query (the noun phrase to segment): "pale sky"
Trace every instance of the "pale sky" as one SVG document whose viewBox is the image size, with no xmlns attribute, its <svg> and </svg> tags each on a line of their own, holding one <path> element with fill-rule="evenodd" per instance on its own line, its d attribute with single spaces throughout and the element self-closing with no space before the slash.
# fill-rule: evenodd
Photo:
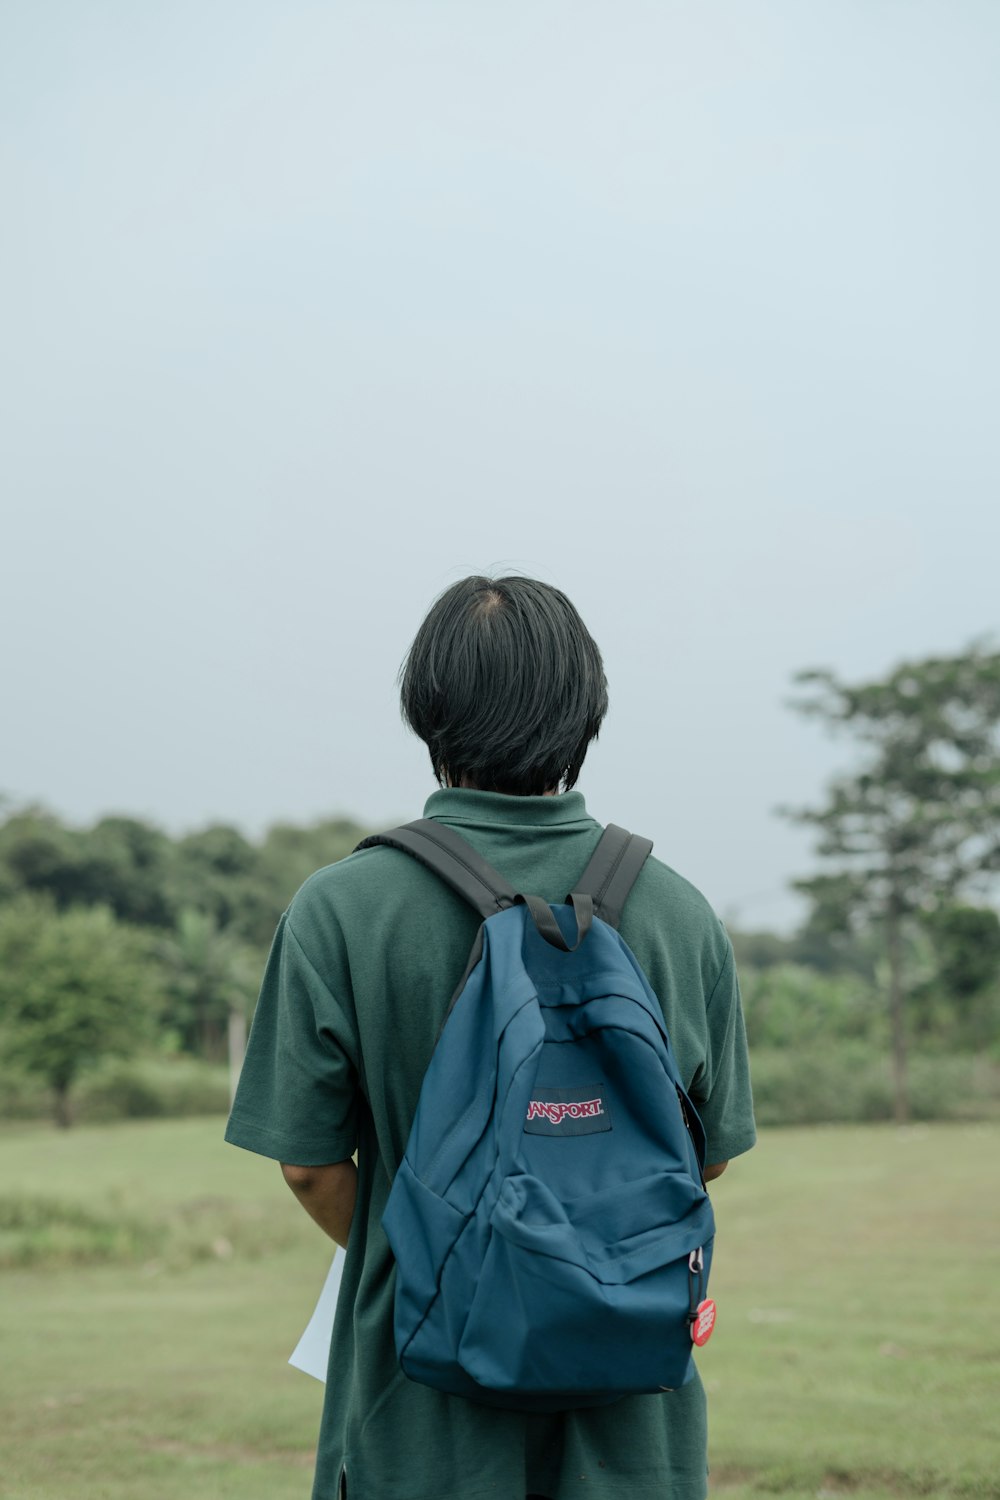
<svg viewBox="0 0 1000 1500">
<path fill-rule="evenodd" d="M 815 868 L 808 835 L 779 821 L 774 806 L 820 799 L 825 778 L 853 756 L 786 708 L 793 671 L 822 663 L 850 678 L 882 674 L 902 658 L 955 650 L 998 627 L 1000 7 L 991 0 L 763 0 L 483 3 L 364 0 L 149 0 L 0 0 L 0 444 L 1 791 L 82 821 L 112 810 L 149 817 L 176 831 L 223 819 L 256 833 L 270 821 L 344 812 L 374 826 L 418 815 L 433 785 L 425 750 L 400 725 L 394 675 L 423 613 L 438 591 L 468 572 L 527 571 L 570 594 L 605 654 L 613 706 L 579 783 L 595 816 L 635 828 L 740 926 L 788 925 L 800 910 L 786 882 Z"/>
</svg>

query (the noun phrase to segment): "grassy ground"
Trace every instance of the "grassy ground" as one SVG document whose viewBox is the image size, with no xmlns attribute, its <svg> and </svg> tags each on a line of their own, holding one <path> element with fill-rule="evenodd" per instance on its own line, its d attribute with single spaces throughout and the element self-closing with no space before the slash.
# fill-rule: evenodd
<svg viewBox="0 0 1000 1500">
<path fill-rule="evenodd" d="M 709 1347 L 701 1364 L 714 1415 L 712 1447 L 714 1492 L 732 1498 L 771 1493 L 792 1497 L 928 1495 L 1000 1496 L 1000 1130 L 985 1125 L 837 1128 L 773 1132 L 716 1187 L 719 1259 L 713 1286 L 720 1305 L 719 1348 Z"/>
<path fill-rule="evenodd" d="M 38 1127 L 0 1132 L 0 1475 L 0 1500 L 297 1500 L 308 1495 L 321 1388 L 285 1364 L 326 1273 L 329 1248 L 288 1194 L 275 1166 L 221 1145 L 221 1120 L 93 1126 L 63 1135 Z M 738 1500 L 770 1494 L 800 1500 L 850 1495 L 856 1500 L 909 1496 L 1000 1497 L 1000 1129 L 984 1125 L 773 1130 L 714 1187 L 720 1234 L 713 1280 L 720 1325 L 700 1364 L 710 1394 L 713 1495 Z"/>
</svg>

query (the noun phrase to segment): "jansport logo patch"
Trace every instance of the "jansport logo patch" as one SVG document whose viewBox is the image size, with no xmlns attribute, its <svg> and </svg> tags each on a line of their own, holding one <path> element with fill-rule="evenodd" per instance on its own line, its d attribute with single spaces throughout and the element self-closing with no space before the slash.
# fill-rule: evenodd
<svg viewBox="0 0 1000 1500">
<path fill-rule="evenodd" d="M 543 1135 L 567 1137 L 612 1130 L 612 1126 L 604 1091 L 599 1084 L 587 1086 L 561 1087 L 535 1086 L 528 1104 L 524 1128 L 525 1133 Z"/>
<path fill-rule="evenodd" d="M 604 1113 L 603 1101 L 599 1097 L 591 1100 L 575 1102 L 551 1102 L 540 1100 L 532 1100 L 529 1105 L 527 1120 L 543 1118 L 558 1126 L 566 1118 L 576 1119 L 596 1117 Z"/>
</svg>

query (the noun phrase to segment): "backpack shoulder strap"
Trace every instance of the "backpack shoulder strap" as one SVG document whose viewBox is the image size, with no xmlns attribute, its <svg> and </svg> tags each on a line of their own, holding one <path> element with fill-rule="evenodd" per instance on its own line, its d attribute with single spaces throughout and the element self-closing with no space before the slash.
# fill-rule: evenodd
<svg viewBox="0 0 1000 1500">
<path fill-rule="evenodd" d="M 356 847 L 357 851 L 384 844 L 407 853 L 436 874 L 484 919 L 513 905 L 517 894 L 512 886 L 462 837 L 453 830 L 432 819 L 419 819 L 395 829 L 365 838 Z"/>
<path fill-rule="evenodd" d="M 592 896 L 595 915 L 617 930 L 625 902 L 653 846 L 652 841 L 630 833 L 618 825 L 608 824 L 586 868 L 575 887 L 574 894 Z"/>
</svg>

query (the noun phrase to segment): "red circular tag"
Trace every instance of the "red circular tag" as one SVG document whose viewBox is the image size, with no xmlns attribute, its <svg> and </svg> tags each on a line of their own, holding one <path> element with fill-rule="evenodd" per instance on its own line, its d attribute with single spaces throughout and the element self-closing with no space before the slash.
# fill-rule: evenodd
<svg viewBox="0 0 1000 1500">
<path fill-rule="evenodd" d="M 707 1343 L 714 1329 L 716 1318 L 716 1305 L 713 1299 L 705 1299 L 698 1305 L 695 1318 L 691 1326 L 691 1334 L 694 1344 L 700 1347 Z"/>
</svg>

